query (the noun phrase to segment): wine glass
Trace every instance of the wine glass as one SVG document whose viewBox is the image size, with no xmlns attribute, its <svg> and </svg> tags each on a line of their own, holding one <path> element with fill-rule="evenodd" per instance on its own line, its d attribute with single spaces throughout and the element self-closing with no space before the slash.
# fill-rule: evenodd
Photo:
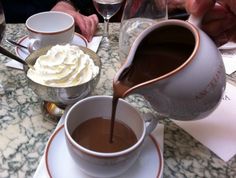
<svg viewBox="0 0 236 178">
<path fill-rule="evenodd" d="M 5 27 L 6 23 L 5 25 L 5 17 L 3 9 L 1 2 L 0 0 L 0 43 L 4 35 Z"/>
<path fill-rule="evenodd" d="M 168 19 L 168 7 L 167 9 L 168 0 L 144 0 L 140 1 L 136 0 L 126 0 L 122 16 L 119 40 L 119 53 L 120 59 L 123 63 L 124 61 L 128 55 L 130 49 L 137 36 L 148 27 L 157 23 L 164 20 Z"/>
<path fill-rule="evenodd" d="M 118 12 L 121 7 L 123 0 L 93 0 L 93 5 L 94 3 L 95 8 L 99 14 L 103 17 L 104 21 L 103 39 L 107 42 L 109 42 L 108 35 L 109 37 L 109 19 Z"/>
<path fill-rule="evenodd" d="M 0 0 L 0 42 L 1 42 L 4 35 L 5 29 L 5 24 L 6 26 L 5 21 L 5 17 L 3 9 L 1 2 Z M 4 94 L 4 88 L 2 84 L 2 81 L 0 84 L 0 94 Z"/>
</svg>

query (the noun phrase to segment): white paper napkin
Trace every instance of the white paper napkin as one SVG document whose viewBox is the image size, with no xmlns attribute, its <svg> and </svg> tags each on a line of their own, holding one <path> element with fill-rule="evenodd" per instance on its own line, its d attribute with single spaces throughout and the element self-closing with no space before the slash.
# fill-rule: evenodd
<svg viewBox="0 0 236 178">
<path fill-rule="evenodd" d="M 193 121 L 173 121 L 200 142 L 211 150 L 222 159 L 227 162 L 231 158 L 236 154 L 236 87 L 228 83 L 227 82 L 226 90 L 223 98 L 220 104 L 213 113 L 212 113 L 207 117 L 201 120 Z"/>
<path fill-rule="evenodd" d="M 89 42 L 87 47 L 95 52 L 97 52 L 97 51 L 102 39 L 102 36 L 94 36 L 90 42 Z"/>
<path fill-rule="evenodd" d="M 236 51 L 235 54 L 222 54 L 224 64 L 225 68 L 227 74 L 229 75 L 235 71 L 236 71 Z"/>
<path fill-rule="evenodd" d="M 163 148 L 165 147 L 163 147 L 164 131 L 164 125 L 162 124 L 158 124 L 158 125 L 152 133 L 152 135 L 157 141 L 161 149 L 161 150 L 163 154 Z M 48 174 L 47 173 L 45 161 L 45 155 L 43 155 L 40 162 L 38 167 L 33 177 L 34 178 L 49 178 Z M 64 115 L 63 115 L 59 122 L 57 126 L 57 128 L 63 124 L 64 122 Z"/>
<path fill-rule="evenodd" d="M 94 36 L 90 42 L 89 42 L 87 47 L 95 52 L 97 52 L 99 46 L 102 39 L 102 36 Z M 11 60 L 5 64 L 7 67 L 11 67 L 12 68 L 23 70 L 23 65 L 18 62 L 14 60 Z"/>
</svg>

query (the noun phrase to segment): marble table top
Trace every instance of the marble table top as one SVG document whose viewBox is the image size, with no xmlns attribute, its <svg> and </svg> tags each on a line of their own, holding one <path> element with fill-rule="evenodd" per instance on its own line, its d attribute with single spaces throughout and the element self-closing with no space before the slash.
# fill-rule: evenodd
<svg viewBox="0 0 236 178">
<path fill-rule="evenodd" d="M 8 68 L 4 65 L 10 59 L 0 54 L 0 83 L 4 89 L 0 91 L 0 177 L 15 177 L 24 178 L 33 177 L 36 169 L 42 156 L 49 137 L 56 127 L 56 123 L 50 121 L 49 117 L 45 112 L 42 106 L 42 102 L 36 94 L 28 87 L 25 75 L 22 71 L 14 69 Z M 216 177 L 220 178 L 227 177 L 236 177 L 236 156 L 226 163 L 218 157 L 207 148 L 196 140 L 170 120 L 161 121 L 165 125 L 164 142 L 164 168 L 163 177 Z M 109 48 L 101 44 L 97 53 L 101 57 L 102 63 L 101 78 L 95 90 L 92 95 L 112 95 L 112 78 L 121 65 L 118 53 L 118 41 L 120 24 L 116 23 L 110 23 L 111 44 Z M 16 40 L 27 34 L 24 24 L 7 24 L 5 38 Z M 2 40 L 2 45 L 14 53 L 14 47 Z M 234 73 L 226 78 L 236 85 L 236 73 Z M 145 109 L 142 102 L 133 100 L 139 108 Z M 101 33 L 101 25 L 99 29 Z"/>
</svg>

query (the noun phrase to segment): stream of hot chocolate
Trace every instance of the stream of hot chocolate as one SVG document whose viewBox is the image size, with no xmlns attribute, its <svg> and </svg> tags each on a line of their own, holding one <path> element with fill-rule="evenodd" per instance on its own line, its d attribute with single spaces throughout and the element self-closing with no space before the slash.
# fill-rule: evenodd
<svg viewBox="0 0 236 178">
<path fill-rule="evenodd" d="M 185 44 L 169 43 L 163 44 L 156 44 L 151 46 L 145 45 L 147 46 L 142 46 L 138 49 L 130 66 L 127 66 L 113 82 L 113 93 L 112 110 L 112 114 L 110 130 L 110 142 L 112 143 L 114 124 L 115 124 L 116 110 L 119 98 L 123 98 L 133 92 L 134 88 L 138 85 L 145 82 L 150 81 L 166 74 L 172 71 L 177 68 L 185 62 L 188 58 L 192 52 L 194 47 L 193 45 Z"/>
<path fill-rule="evenodd" d="M 128 87 L 120 82 L 121 81 L 117 81 L 113 83 L 113 92 L 112 107 L 111 122 L 110 131 L 110 135 L 109 142 L 112 143 L 113 141 L 113 137 L 115 120 L 116 114 L 116 110 L 119 99 L 119 98 L 123 98 L 124 93 L 126 93 L 126 91 L 130 88 Z"/>
</svg>

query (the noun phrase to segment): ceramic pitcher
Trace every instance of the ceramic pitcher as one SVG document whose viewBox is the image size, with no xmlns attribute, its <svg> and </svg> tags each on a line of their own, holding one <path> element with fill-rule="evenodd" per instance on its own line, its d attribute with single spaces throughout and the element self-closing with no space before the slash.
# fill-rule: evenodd
<svg viewBox="0 0 236 178">
<path fill-rule="evenodd" d="M 171 70 L 157 77 L 137 84 L 128 89 L 123 97 L 135 93 L 143 95 L 146 100 L 148 100 L 153 107 L 158 113 L 177 120 L 192 120 L 204 118 L 214 110 L 220 102 L 224 91 L 226 82 L 225 69 L 223 64 L 221 55 L 214 43 L 202 30 L 186 21 L 176 20 L 165 20 L 167 21 L 160 22 L 149 27 L 145 30 L 137 37 L 132 46 L 125 62 L 114 78 L 114 81 L 119 81 L 122 75 L 127 72 L 131 65 L 134 64 L 137 54 L 146 50 L 148 45 L 154 48 L 157 43 L 179 44 L 180 50 L 182 44 L 191 44 L 192 48 L 190 52 L 182 63 Z M 145 58 L 141 60 L 149 60 Z"/>
</svg>

